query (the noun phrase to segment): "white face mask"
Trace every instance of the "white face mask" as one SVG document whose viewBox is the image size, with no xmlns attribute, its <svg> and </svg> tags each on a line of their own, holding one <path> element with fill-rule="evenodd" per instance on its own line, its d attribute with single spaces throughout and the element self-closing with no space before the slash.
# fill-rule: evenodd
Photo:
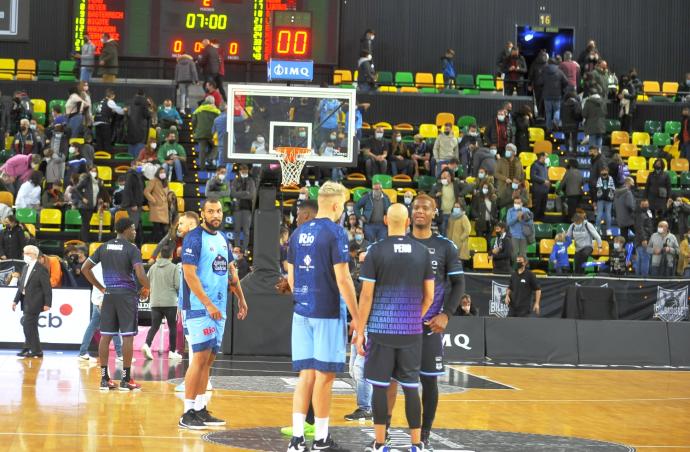
<svg viewBox="0 0 690 452">
<path fill-rule="evenodd" d="M 352 213 L 350 212 L 354 212 L 354 206 L 347 206 L 346 210 L 348 211 L 346 212 Z"/>
<path fill-rule="evenodd" d="M 92 178 L 96 179 L 98 177 L 98 173 L 95 171 L 91 171 L 90 173 Z"/>
<path fill-rule="evenodd" d="M 519 210 L 521 210 L 522 206 L 521 204 L 514 204 L 514 209 Z"/>
<path fill-rule="evenodd" d="M 264 137 L 257 137 L 257 143 L 262 144 L 266 141 L 265 140 Z"/>
<path fill-rule="evenodd" d="M 490 152 L 492 156 L 496 156 L 497 152 L 497 149 L 493 148 L 492 149 L 491 147 Z"/>
<path fill-rule="evenodd" d="M 30 265 L 36 261 L 37 260 L 32 257 L 27 255 L 24 255 L 23 258 L 24 262 L 28 265 Z"/>
<path fill-rule="evenodd" d="M 301 200 L 305 200 L 307 199 L 307 195 L 303 194 L 299 194 L 298 199 Z"/>
<path fill-rule="evenodd" d="M 157 145 L 157 143 L 153 142 L 155 143 L 151 143 L 150 146 L 151 149 L 156 149 Z"/>
<path fill-rule="evenodd" d="M 485 188 L 482 188 L 482 193 L 486 195 L 487 194 L 489 193 L 489 189 L 487 187 L 483 187 Z"/>
<path fill-rule="evenodd" d="M 36 130 L 37 127 L 36 124 L 30 124 L 30 126 L 29 126 L 31 130 Z"/>
<path fill-rule="evenodd" d="M 248 174 L 246 173 L 240 173 L 241 178 L 247 178 L 248 176 Z"/>
<path fill-rule="evenodd" d="M 663 235 L 664 233 L 664 228 L 659 227 L 658 229 L 658 233 Z"/>
<path fill-rule="evenodd" d="M 449 183 L 447 179 L 441 179 L 441 184 L 445 186 L 449 184 L 447 183 Z"/>
<path fill-rule="evenodd" d="M 478 178 L 480 179 L 484 179 L 486 176 L 486 174 L 484 173 L 478 173 Z"/>
<path fill-rule="evenodd" d="M 17 286 L 18 284 L 18 278 L 14 277 L 10 280 L 9 286 Z"/>
<path fill-rule="evenodd" d="M 335 141 L 337 137 L 335 134 L 331 134 L 330 136 L 330 140 Z"/>
<path fill-rule="evenodd" d="M 221 174 L 217 175 L 217 176 L 220 181 L 224 181 L 226 177 L 226 175 L 224 174 Z"/>
<path fill-rule="evenodd" d="M 377 132 L 375 134 L 375 138 L 380 140 L 381 139 L 383 138 L 383 133 Z"/>
<path fill-rule="evenodd" d="M 498 115 L 497 117 L 498 121 L 503 122 L 505 119 L 505 115 Z"/>
<path fill-rule="evenodd" d="M 396 136 L 395 139 L 397 143 L 398 141 L 398 143 L 402 141 L 402 137 L 400 136 Z"/>
<path fill-rule="evenodd" d="M 69 153 L 72 154 L 76 153 L 77 152 L 77 148 L 75 147 L 70 147 L 69 149 Z"/>
<path fill-rule="evenodd" d="M 412 202 L 412 198 L 410 197 L 406 197 L 404 198 L 404 202 L 406 205 L 410 205 Z"/>
<path fill-rule="evenodd" d="M 518 188 L 519 184 L 517 183 L 512 183 L 511 186 L 513 190 L 519 189 Z"/>
<path fill-rule="evenodd" d="M 167 175 L 165 173 L 161 173 L 160 175 L 159 173 L 159 177 L 162 181 L 163 180 L 167 179 Z"/>
</svg>

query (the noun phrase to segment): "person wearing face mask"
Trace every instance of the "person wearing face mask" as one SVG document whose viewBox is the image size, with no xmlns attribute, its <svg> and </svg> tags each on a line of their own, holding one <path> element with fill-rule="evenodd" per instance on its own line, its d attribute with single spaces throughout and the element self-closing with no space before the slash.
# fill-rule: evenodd
<svg viewBox="0 0 690 452">
<path fill-rule="evenodd" d="M 364 231 L 361 227 L 358 226 L 354 228 L 354 232 L 353 237 L 349 244 L 350 250 L 355 249 L 357 253 L 366 251 L 370 244 L 370 242 L 365 238 Z"/>
<path fill-rule="evenodd" d="M 387 168 L 388 144 L 384 137 L 384 132 L 382 127 L 377 127 L 374 134 L 363 147 L 362 151 L 365 158 L 365 166 L 367 175 L 369 179 L 372 179 L 374 174 L 387 174 Z"/>
<path fill-rule="evenodd" d="M 514 133 L 512 124 L 508 123 L 506 110 L 502 109 L 497 112 L 496 116 L 488 125 L 485 134 L 487 142 L 492 146 L 495 146 L 502 155 L 506 145 L 514 141 Z"/>
<path fill-rule="evenodd" d="M 53 148 L 48 148 L 43 151 L 45 166 L 45 173 L 46 183 L 51 184 L 62 183 L 65 172 L 65 164 L 66 156 L 62 153 L 54 153 Z"/>
<path fill-rule="evenodd" d="M 100 72 L 104 83 L 114 83 L 118 72 L 118 43 L 113 39 L 111 39 L 109 33 L 103 33 L 101 40 L 102 46 L 99 61 Z"/>
<path fill-rule="evenodd" d="M 568 154 L 574 156 L 577 151 L 579 126 L 582 119 L 582 106 L 580 100 L 574 87 L 567 87 L 561 107 L 561 117 L 562 129 L 565 134 Z"/>
<path fill-rule="evenodd" d="M 677 270 L 676 274 L 685 278 L 690 278 L 690 232 L 684 235 L 681 242 L 679 246 L 679 250 Z"/>
<path fill-rule="evenodd" d="M 108 193 L 98 175 L 98 171 L 96 167 L 90 166 L 87 172 L 80 175 L 80 180 L 75 189 L 74 195 L 77 197 L 77 205 L 80 211 L 82 221 L 82 225 L 80 231 L 80 239 L 87 244 L 89 241 L 89 236 L 90 222 L 92 214 L 96 213 L 100 201 L 105 204 L 109 201 Z"/>
<path fill-rule="evenodd" d="M 213 165 L 213 137 L 212 128 L 215 120 L 220 114 L 220 110 L 215 106 L 215 102 L 213 96 L 209 96 L 204 99 L 203 104 L 196 109 L 192 115 L 192 122 L 194 130 L 194 139 L 198 142 L 199 162 L 199 169 L 203 171 L 209 165 Z"/>
<path fill-rule="evenodd" d="M 649 276 L 650 255 L 647 251 L 648 242 L 654 232 L 654 217 L 652 212 L 649 208 L 649 202 L 646 198 L 639 201 L 639 206 L 635 212 L 634 241 L 636 252 L 636 263 L 635 267 L 637 276 Z"/>
<path fill-rule="evenodd" d="M 690 107 L 684 107 L 682 110 L 681 127 L 680 131 L 678 135 L 680 156 L 683 158 L 690 160 Z M 690 92 L 690 85 L 686 89 Z"/>
<path fill-rule="evenodd" d="M 165 99 L 162 108 L 159 108 L 157 112 L 158 119 L 158 123 L 162 131 L 161 136 L 167 136 L 166 130 L 167 130 L 174 126 L 181 127 L 183 123 L 182 119 L 177 109 L 173 107 L 173 103 L 171 99 Z"/>
<path fill-rule="evenodd" d="M 375 38 L 375 32 L 371 29 L 367 29 L 360 40 L 360 53 L 366 52 L 370 55 L 373 55 L 373 42 Z"/>
<path fill-rule="evenodd" d="M 650 208 L 656 218 L 665 218 L 667 210 L 667 204 L 671 194 L 671 183 L 669 174 L 665 171 L 666 163 L 664 159 L 658 158 L 654 161 L 654 171 L 650 173 L 645 186 L 645 197 L 649 200 Z"/>
<path fill-rule="evenodd" d="M 499 212 L 497 198 L 492 185 L 488 183 L 480 183 L 480 187 L 478 191 L 472 198 L 472 218 L 475 222 L 476 235 L 485 237 L 489 244 L 490 238 L 495 226 L 498 222 Z"/>
<path fill-rule="evenodd" d="M 600 147 L 595 146 L 591 145 L 589 149 L 589 153 L 591 164 L 590 171 L 590 175 L 588 181 L 590 188 L 595 187 L 598 179 L 601 172 L 604 168 L 608 168 L 608 161 L 601 152 Z M 595 194 L 594 190 L 590 190 L 590 197 L 593 202 L 595 202 Z"/>
<path fill-rule="evenodd" d="M 28 180 L 21 185 L 17 193 L 15 200 L 15 208 L 29 208 L 36 209 L 40 207 L 41 188 L 42 186 L 43 176 L 40 171 L 34 171 Z"/>
<path fill-rule="evenodd" d="M 148 182 L 144 190 L 144 195 L 148 202 L 150 216 L 150 220 L 153 224 L 153 228 L 151 240 L 157 243 L 165 236 L 169 225 L 169 206 L 167 200 L 167 196 L 169 191 L 168 184 L 168 177 L 164 169 L 160 168 L 156 174 L 156 177 Z"/>
<path fill-rule="evenodd" d="M 635 186 L 635 182 L 632 178 L 627 177 L 623 186 L 617 189 L 614 194 L 614 210 L 617 224 L 620 229 L 622 236 L 627 240 L 629 236 L 630 232 L 632 232 L 635 220 L 635 202 L 634 195 L 632 191 Z"/>
<path fill-rule="evenodd" d="M 454 134 L 452 124 L 449 122 L 444 124 L 442 131 L 438 136 L 435 141 L 433 149 L 433 156 L 432 169 L 433 167 L 437 178 L 439 177 L 443 168 L 443 165 L 453 158 L 459 159 L 459 144 L 457 138 Z"/>
<path fill-rule="evenodd" d="M 605 104 L 607 99 L 609 74 L 607 62 L 603 60 L 600 60 L 597 65 L 596 69 L 590 73 L 591 80 L 591 84 L 592 88 L 596 87 L 598 92 L 601 96 Z"/>
<path fill-rule="evenodd" d="M 548 175 L 548 170 L 546 166 L 546 153 L 540 153 L 536 161 L 531 166 L 530 173 L 532 201 L 532 205 L 534 210 L 534 219 L 537 221 L 541 221 L 544 219 L 546 210 L 546 205 L 551 184 Z"/>
<path fill-rule="evenodd" d="M 463 268 L 468 264 L 470 257 L 470 252 L 468 239 L 471 233 L 471 224 L 466 212 L 465 206 L 462 199 L 458 199 L 454 205 L 448 220 L 446 234 L 447 238 L 454 243 L 458 250 L 458 257 L 463 263 Z"/>
<path fill-rule="evenodd" d="M 260 134 L 256 136 L 256 139 L 252 143 L 249 151 L 253 154 L 267 154 L 267 145 L 265 139 L 263 135 Z"/>
<path fill-rule="evenodd" d="M 499 53 L 496 59 L 496 73 L 498 77 L 502 74 L 506 75 L 505 65 L 506 61 L 513 53 L 517 49 L 511 41 L 508 41 L 504 47 Z"/>
<path fill-rule="evenodd" d="M 34 170 L 38 170 L 41 160 L 41 156 L 36 154 L 28 155 L 19 154 L 9 158 L 0 168 L 3 183 L 15 196 L 22 183 L 26 182 L 30 177 Z"/>
<path fill-rule="evenodd" d="M 660 221 L 657 228 L 657 232 L 653 233 L 650 238 L 647 247 L 647 253 L 651 254 L 650 273 L 653 276 L 673 276 L 675 271 L 677 257 L 679 253 L 679 245 L 675 235 L 670 233 L 667 221 Z"/>
<path fill-rule="evenodd" d="M 527 64 L 524 56 L 520 55 L 520 50 L 516 47 L 512 47 L 508 53 L 504 55 L 499 64 L 505 80 L 504 89 L 504 95 L 512 96 L 516 90 L 518 95 L 525 95 L 526 91 L 524 79 L 528 72 L 527 68 Z"/>
<path fill-rule="evenodd" d="M 162 166 L 166 173 L 170 175 L 172 180 L 172 173 L 174 169 L 176 181 L 184 182 L 184 165 L 186 161 L 186 153 L 183 147 L 177 142 L 177 138 L 174 131 L 167 134 L 166 142 L 158 149 L 158 160 L 164 163 Z"/>
<path fill-rule="evenodd" d="M 446 236 L 446 231 L 449 219 L 456 202 L 462 195 L 459 184 L 448 169 L 444 169 L 441 173 L 438 181 L 431 190 L 430 195 L 436 199 L 436 203 L 440 215 L 439 234 Z"/>
<path fill-rule="evenodd" d="M 342 104 L 338 99 L 322 99 L 319 104 L 318 109 L 320 132 L 318 144 L 320 144 L 328 139 L 331 133 L 336 132 L 337 134 L 338 124 L 338 116 L 341 112 Z"/>
<path fill-rule="evenodd" d="M 573 224 L 570 225 L 565 236 L 575 242 L 574 271 L 575 274 L 584 274 L 584 265 L 593 252 L 593 244 L 595 240 L 600 250 L 602 246 L 602 241 L 601 237 L 594 226 L 587 221 L 585 212 L 579 209 L 573 217 Z"/>
<path fill-rule="evenodd" d="M 530 227 L 534 232 L 533 217 L 532 212 L 527 208 L 523 206 L 523 201 L 520 197 L 513 198 L 513 207 L 508 210 L 506 221 L 510 232 L 514 259 L 518 256 L 526 254 L 528 242 L 530 238 L 527 234 Z"/>
<path fill-rule="evenodd" d="M 19 130 L 15 136 L 13 148 L 14 147 L 15 154 L 21 154 L 28 155 L 34 153 L 39 153 L 38 144 L 35 131 L 30 129 L 30 121 L 27 119 L 21 119 Z M 34 149 L 35 146 L 38 149 Z"/>
<path fill-rule="evenodd" d="M 603 99 L 600 91 L 595 87 L 590 88 L 590 95 L 586 100 L 582 112 L 582 116 L 585 120 L 584 125 L 584 133 L 589 136 L 589 141 L 590 145 L 595 147 L 600 148 L 603 142 L 603 137 L 606 132 L 606 121 L 607 109 L 605 100 Z"/>
<path fill-rule="evenodd" d="M 452 89 L 455 85 L 456 71 L 453 63 L 453 59 L 455 55 L 455 50 L 448 48 L 441 60 L 442 71 L 444 82 L 444 87 L 447 89 Z"/>
<path fill-rule="evenodd" d="M 555 235 L 555 242 L 550 255 L 549 260 L 551 266 L 557 275 L 558 274 L 569 273 L 570 269 L 570 264 L 568 254 L 568 248 L 572 240 L 566 237 L 565 233 L 562 232 Z"/>
<path fill-rule="evenodd" d="M 230 197 L 230 184 L 227 175 L 227 169 L 224 167 L 220 167 L 215 173 L 215 175 L 207 180 L 205 191 L 205 196 L 207 197 L 211 196 L 220 200 L 223 206 L 224 213 L 228 213 L 231 209 L 232 205 L 232 200 Z"/>
<path fill-rule="evenodd" d="M 396 131 L 390 144 L 390 149 L 388 153 L 390 160 L 392 173 L 394 176 L 400 174 L 405 174 L 409 176 L 412 176 L 419 171 L 415 166 L 415 162 L 412 158 L 412 152 L 406 143 L 402 143 L 402 136 L 400 132 Z"/>
<path fill-rule="evenodd" d="M 407 191 L 404 194 L 403 201 L 404 205 L 407 208 L 411 218 L 412 212 L 412 204 L 414 200 L 414 195 L 411 191 Z"/>
<path fill-rule="evenodd" d="M 23 358 L 43 358 L 43 353 L 41 347 L 38 326 L 39 314 L 49 311 L 52 305 L 52 289 L 50 285 L 50 277 L 47 269 L 38 263 L 40 253 L 37 247 L 32 245 L 28 245 L 23 248 L 23 257 L 26 264 L 19 279 L 16 294 L 13 301 L 12 309 L 14 312 L 19 303 L 23 312 L 22 322 L 24 331 L 26 345 L 17 355 Z"/>
<path fill-rule="evenodd" d="M 13 214 L 9 214 L 3 222 L 4 226 L 0 232 L 0 259 L 3 260 L 9 259 L 14 260 L 21 260 L 23 255 L 23 249 L 26 244 L 26 239 L 22 227 Z"/>
<path fill-rule="evenodd" d="M 479 147 L 474 151 L 472 159 L 471 172 L 472 176 L 477 177 L 479 173 L 483 170 L 487 177 L 494 175 L 496 170 L 498 151 L 496 147 L 493 145 L 489 148 L 483 147 Z"/>
<path fill-rule="evenodd" d="M 365 194 L 355 205 L 355 213 L 360 217 L 360 221 L 364 224 L 364 233 L 367 240 L 371 243 L 381 240 L 387 237 L 387 228 L 384 222 L 385 213 L 391 205 L 390 199 L 382 190 L 381 183 L 374 183 L 372 191 Z"/>
<path fill-rule="evenodd" d="M 609 258 L 609 270 L 612 275 L 622 276 L 626 274 L 631 264 L 632 255 L 634 247 L 632 243 L 626 243 L 624 236 L 616 236 L 613 241 L 613 245 L 610 249 Z"/>
<path fill-rule="evenodd" d="M 360 57 L 357 64 L 358 69 L 357 86 L 358 91 L 365 93 L 375 91 L 376 89 L 376 74 L 372 60 L 372 56 L 370 52 L 363 49 L 360 53 Z"/>
<path fill-rule="evenodd" d="M 418 177 L 420 173 L 420 169 L 423 169 L 429 175 L 431 168 L 431 150 L 422 136 L 417 133 L 414 138 L 412 158 L 414 162 L 415 172 L 415 177 Z"/>
<path fill-rule="evenodd" d="M 256 195 L 256 184 L 253 178 L 249 177 L 249 170 L 247 166 L 242 164 L 239 169 L 239 176 L 234 179 L 231 184 L 231 196 L 234 200 L 233 214 L 234 232 L 234 244 L 239 246 L 245 253 L 249 243 L 252 212 Z"/>
<path fill-rule="evenodd" d="M 499 196 L 503 197 L 512 192 L 512 181 L 520 181 L 524 179 L 524 171 L 521 163 L 517 155 L 517 148 L 514 144 L 510 143 L 505 148 L 504 158 L 498 161 L 496 167 L 496 171 L 494 177 L 497 182 L 497 188 Z"/>
<path fill-rule="evenodd" d="M 96 149 L 112 153 L 113 149 L 114 127 L 116 117 L 123 118 L 125 114 L 124 109 L 115 103 L 115 93 L 113 89 L 109 88 L 105 91 L 105 96 L 100 102 L 100 106 L 97 110 L 94 119 Z"/>
<path fill-rule="evenodd" d="M 621 130 L 627 131 L 631 136 L 633 131 L 633 116 L 636 106 L 637 93 L 633 84 L 628 75 L 622 75 L 620 82 L 620 86 L 617 94 L 617 98 L 619 102 L 619 115 L 621 122 Z"/>
<path fill-rule="evenodd" d="M 139 167 L 136 161 L 132 160 L 130 164 L 130 170 L 126 173 L 125 180 L 125 187 L 122 194 L 122 202 L 121 207 L 127 211 L 130 219 L 134 224 L 137 230 L 136 237 L 136 243 L 139 247 L 143 242 L 143 235 L 141 232 L 141 216 L 144 199 L 143 191 L 144 189 L 144 181 Z"/>
<path fill-rule="evenodd" d="M 536 316 L 540 316 L 541 287 L 536 277 L 533 272 L 527 268 L 527 259 L 524 254 L 517 257 L 517 269 L 512 273 L 508 289 L 506 291 L 505 302 L 509 307 L 508 317 L 528 317 L 533 312 Z"/>
<path fill-rule="evenodd" d="M 530 150 L 529 139 L 529 128 L 534 126 L 534 119 L 531 107 L 527 103 L 520 108 L 515 117 L 515 125 L 516 129 L 515 138 L 515 145 L 518 151 L 518 153 Z"/>
</svg>

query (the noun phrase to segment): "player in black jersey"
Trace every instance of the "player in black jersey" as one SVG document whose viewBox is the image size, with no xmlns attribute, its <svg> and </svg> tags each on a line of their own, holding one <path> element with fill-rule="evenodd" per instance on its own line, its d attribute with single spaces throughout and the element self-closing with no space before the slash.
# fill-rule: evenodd
<svg viewBox="0 0 690 452">
<path fill-rule="evenodd" d="M 454 243 L 441 235 L 432 233 L 431 227 L 436 211 L 436 201 L 425 193 L 416 197 L 412 205 L 412 231 L 410 236 L 428 248 L 435 276 L 435 291 L 432 305 L 424 317 L 424 328 L 420 377 L 422 388 L 422 417 L 421 438 L 426 450 L 433 450 L 429 443 L 429 439 L 438 404 L 438 377 L 444 375 L 442 336 L 451 317 L 458 307 L 463 294 L 465 285 L 463 268 L 458 258 L 458 250 Z M 397 385 L 393 381 L 389 390 L 389 423 L 397 392 Z"/>
</svg>

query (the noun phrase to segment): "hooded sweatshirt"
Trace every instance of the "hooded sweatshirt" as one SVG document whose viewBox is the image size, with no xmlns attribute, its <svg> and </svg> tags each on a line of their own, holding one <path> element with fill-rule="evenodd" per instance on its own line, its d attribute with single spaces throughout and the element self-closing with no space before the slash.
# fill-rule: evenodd
<svg viewBox="0 0 690 452">
<path fill-rule="evenodd" d="M 169 259 L 159 257 L 149 270 L 148 275 L 150 283 L 150 307 L 173 307 L 177 306 L 177 295 L 180 283 L 180 266 L 175 264 Z"/>
</svg>

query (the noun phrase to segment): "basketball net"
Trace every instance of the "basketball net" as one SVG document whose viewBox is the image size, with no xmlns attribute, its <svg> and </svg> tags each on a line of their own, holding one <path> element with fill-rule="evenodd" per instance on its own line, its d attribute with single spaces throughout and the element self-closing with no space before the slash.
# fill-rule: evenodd
<svg viewBox="0 0 690 452">
<path fill-rule="evenodd" d="M 311 152 L 309 148 L 291 147 L 278 147 L 275 151 L 278 157 L 280 163 L 282 175 L 282 187 L 299 187 L 300 177 L 307 160 L 307 156 Z"/>
</svg>

